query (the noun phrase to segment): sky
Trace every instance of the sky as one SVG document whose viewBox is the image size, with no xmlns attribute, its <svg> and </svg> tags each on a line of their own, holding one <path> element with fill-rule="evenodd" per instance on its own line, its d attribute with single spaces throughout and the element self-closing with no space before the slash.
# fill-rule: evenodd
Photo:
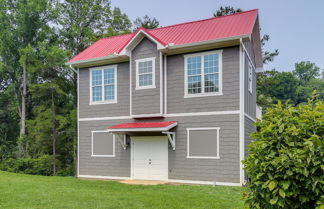
<svg viewBox="0 0 324 209">
<path fill-rule="evenodd" d="M 296 62 L 305 61 L 309 61 L 313 62 L 322 69 L 324 69 L 324 0 L 274 0 L 270 1 L 262 0 L 135 0 L 112 0 L 112 6 L 120 8 L 133 21 L 138 17 L 142 17 L 146 14 L 157 19 L 160 23 L 160 26 L 166 26 L 184 22 L 193 21 L 212 17 L 213 13 L 221 6 L 226 6 L 228 5 L 245 10 L 258 8 L 261 27 L 261 34 L 270 34 L 270 41 L 265 45 L 265 49 L 272 51 L 279 48 L 279 54 L 274 61 L 264 66 L 265 71 L 275 68 L 280 71 L 292 71 Z"/>
</svg>

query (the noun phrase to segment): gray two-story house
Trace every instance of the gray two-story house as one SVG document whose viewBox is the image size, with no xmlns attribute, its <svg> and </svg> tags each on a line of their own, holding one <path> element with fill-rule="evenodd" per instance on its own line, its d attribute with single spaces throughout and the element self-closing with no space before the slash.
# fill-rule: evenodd
<svg viewBox="0 0 324 209">
<path fill-rule="evenodd" d="M 258 15 L 258 10 L 252 10 L 231 15 L 190 22 L 149 30 L 140 27 L 135 33 L 101 39 L 66 63 L 78 71 L 78 177 L 93 178 L 162 180 L 173 182 L 224 185 L 243 185 L 247 179 L 241 162 L 247 154 L 247 146 L 251 132 L 255 131 L 254 123 L 256 119 L 256 72 L 263 70 Z"/>
</svg>

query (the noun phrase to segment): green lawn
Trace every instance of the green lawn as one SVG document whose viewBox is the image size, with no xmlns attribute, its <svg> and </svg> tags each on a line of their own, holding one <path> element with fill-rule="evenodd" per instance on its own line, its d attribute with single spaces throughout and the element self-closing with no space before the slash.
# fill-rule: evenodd
<svg viewBox="0 0 324 209">
<path fill-rule="evenodd" d="M 0 171 L 0 208 L 6 208 L 15 209 L 22 208 L 26 209 L 35 208 L 44 209 L 49 208 L 76 209 L 109 208 L 113 209 L 122 208 L 132 208 L 136 209 L 145 208 L 152 208 L 156 209 L 163 208 L 174 208 L 178 209 L 199 208 L 207 209 L 212 208 L 228 209 L 235 208 L 242 208 L 243 203 L 240 199 L 243 188 L 237 187 L 229 187 L 219 186 L 215 187 L 209 186 L 187 185 L 167 185 L 149 186 L 125 185 L 114 181 L 86 180 L 82 180 L 70 177 L 51 177 L 16 174 Z"/>
</svg>

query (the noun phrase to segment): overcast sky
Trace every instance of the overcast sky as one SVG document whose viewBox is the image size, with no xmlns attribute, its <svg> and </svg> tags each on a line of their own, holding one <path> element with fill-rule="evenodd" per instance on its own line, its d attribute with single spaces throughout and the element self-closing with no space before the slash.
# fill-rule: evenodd
<svg viewBox="0 0 324 209">
<path fill-rule="evenodd" d="M 147 14 L 158 19 L 161 26 L 165 26 L 185 22 L 209 18 L 212 17 L 213 13 L 221 6 L 229 5 L 246 10 L 259 8 L 260 21 L 262 30 L 261 33 L 269 34 L 271 39 L 266 45 L 267 50 L 279 49 L 280 54 L 273 62 L 265 66 L 265 70 L 275 68 L 281 71 L 290 71 L 294 69 L 294 63 L 301 61 L 312 61 L 324 70 L 324 0 L 274 0 L 270 1 L 262 0 L 135 0 L 112 0 L 113 6 L 120 7 L 122 11 L 126 13 L 132 21 Z"/>
</svg>

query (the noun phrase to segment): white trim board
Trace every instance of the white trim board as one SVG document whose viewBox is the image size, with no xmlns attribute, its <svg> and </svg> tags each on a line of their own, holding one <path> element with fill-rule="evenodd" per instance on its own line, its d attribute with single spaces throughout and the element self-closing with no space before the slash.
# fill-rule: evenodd
<svg viewBox="0 0 324 209">
<path fill-rule="evenodd" d="M 80 77 L 79 75 L 80 73 L 78 68 L 77 73 L 77 119 L 78 117 L 77 126 L 77 176 L 79 175 L 79 171 L 80 157 L 79 151 L 80 137 L 80 115 L 79 111 L 80 107 L 79 97 L 80 91 L 79 92 L 80 86 L 79 88 L 80 84 L 79 85 L 80 81 Z"/>
<path fill-rule="evenodd" d="M 132 114 L 132 54 L 130 53 L 129 70 L 130 80 L 129 84 L 130 98 L 129 97 L 130 101 L 130 110 L 129 112 L 131 116 Z"/>
<path fill-rule="evenodd" d="M 244 117 L 245 116 L 254 122 L 256 122 L 256 119 L 249 115 L 250 114 L 244 113 Z"/>
<path fill-rule="evenodd" d="M 126 55 L 130 53 L 126 51 L 130 51 L 132 50 L 136 47 L 138 43 L 140 43 L 143 38 L 146 37 L 153 42 L 157 44 L 157 49 L 160 50 L 166 48 L 162 44 L 149 34 L 145 31 L 142 29 L 140 29 L 133 37 L 128 43 L 122 50 L 120 53 L 122 55 Z M 144 36 L 139 38 L 137 37 L 141 34 L 145 35 Z M 133 45 L 135 46 L 131 46 L 131 43 L 132 45 L 134 41 L 136 41 L 138 42 Z M 132 47 L 129 47 L 130 46 Z"/>
<path fill-rule="evenodd" d="M 184 180 L 172 179 L 168 179 L 167 182 L 177 183 L 188 184 L 197 184 L 202 185 L 221 186 L 241 186 L 240 183 L 224 182 L 203 181 L 193 180 Z M 102 179 L 121 180 L 130 180 L 133 178 L 127 177 L 108 176 L 90 175 L 79 175 L 76 177 L 81 178 L 85 178 Z"/>
<path fill-rule="evenodd" d="M 132 119 L 132 117 L 130 116 L 115 116 L 111 117 L 100 117 L 84 118 L 79 118 L 79 121 L 93 121 L 108 120 L 115 120 L 128 119 Z"/>
<path fill-rule="evenodd" d="M 122 177 L 112 176 L 108 176 L 92 175 L 79 175 L 76 177 L 81 178 L 88 178 L 101 179 L 105 179 L 120 180 L 127 180 L 131 178 L 129 177 Z"/>
<path fill-rule="evenodd" d="M 245 82 L 244 84 L 245 69 L 245 65 L 244 60 L 245 60 L 244 56 L 244 51 L 242 48 L 243 43 L 242 42 L 242 38 L 240 41 L 239 53 L 240 63 L 239 67 L 240 66 L 240 92 L 239 98 L 240 104 L 240 117 L 239 130 L 240 128 L 239 137 L 239 151 L 240 149 L 239 156 L 240 176 L 240 184 L 243 185 L 244 185 L 245 181 L 244 170 L 244 166 L 242 162 L 242 161 L 244 158 L 244 142 L 245 138 L 244 127 L 245 129 L 244 122 L 244 96 L 245 98 L 244 92 L 245 88 L 244 90 Z"/>
<path fill-rule="evenodd" d="M 225 115 L 238 114 L 241 112 L 238 110 L 235 110 L 231 111 L 219 111 L 203 112 L 186 113 L 176 113 L 166 114 L 163 116 L 168 117 L 179 117 L 196 116 L 204 116 L 221 115 Z"/>
<path fill-rule="evenodd" d="M 161 50 L 159 53 L 160 62 L 159 60 L 160 67 L 159 65 L 160 77 L 160 86 L 159 84 L 160 90 L 160 114 L 164 114 L 163 101 L 163 92 L 164 88 L 163 75 L 163 56 Z"/>
<path fill-rule="evenodd" d="M 164 69 L 163 67 L 164 73 L 164 114 L 167 114 L 167 57 L 168 56 L 164 55 Z"/>
<path fill-rule="evenodd" d="M 159 116 L 167 118 L 170 117 L 181 117 L 204 116 L 223 115 L 227 115 L 240 114 L 240 110 L 233 110 L 231 111 L 218 111 L 204 112 L 186 113 L 175 113 L 160 115 Z M 91 121 L 108 120 L 118 120 L 127 119 L 131 119 L 134 117 L 132 116 L 114 116 L 110 117 L 101 117 L 83 118 L 79 118 L 79 121 Z M 148 116 L 147 114 L 146 116 Z"/>
</svg>

